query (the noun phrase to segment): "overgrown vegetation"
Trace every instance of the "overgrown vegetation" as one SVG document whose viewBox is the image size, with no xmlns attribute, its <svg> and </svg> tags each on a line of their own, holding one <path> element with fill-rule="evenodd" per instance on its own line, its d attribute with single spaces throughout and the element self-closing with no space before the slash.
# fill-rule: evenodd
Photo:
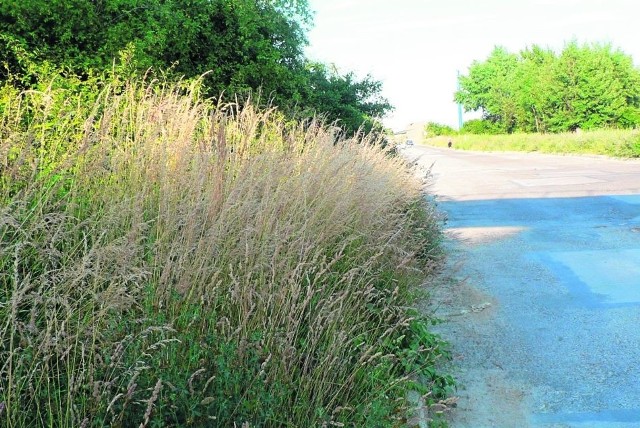
<svg viewBox="0 0 640 428">
<path fill-rule="evenodd" d="M 640 158 L 640 130 L 596 130 L 576 133 L 546 134 L 534 133 L 521 133 L 494 135 L 483 135 L 465 134 L 457 135 L 453 140 L 454 147 L 459 149 L 487 151 L 524 151 L 531 152 L 536 151 L 545 153 L 586 154 L 592 154 L 628 158 Z M 439 137 L 425 139 L 426 144 L 445 147 L 449 138 Z"/>
<path fill-rule="evenodd" d="M 499 134 L 503 134 L 505 133 L 502 127 L 497 123 L 484 119 L 473 119 L 465 122 L 462 128 L 459 133 L 462 134 L 468 134 L 483 135 L 490 134 L 494 135 Z"/>
<path fill-rule="evenodd" d="M 258 111 L 250 104 L 217 104 L 203 97 L 199 81 L 172 84 L 156 80 L 122 79 L 116 74 L 107 82 L 38 78 L 36 89 L 24 90 L 6 83 L 0 91 L 0 417 L 5 427 L 200 426 L 402 426 L 408 413 L 407 391 L 418 389 L 432 405 L 449 394 L 454 381 L 433 368 L 448 354 L 441 341 L 428 332 L 429 320 L 411 308 L 420 283 L 438 268 L 440 234 L 434 209 L 423 200 L 419 184 L 398 158 L 391 157 L 372 139 L 336 141 L 335 132 L 314 121 L 292 122 L 276 110 Z"/>
<path fill-rule="evenodd" d="M 457 131 L 452 128 L 451 126 L 434 122 L 428 122 L 425 126 L 424 131 L 425 137 L 430 137 L 450 135 L 456 135 Z"/>
<path fill-rule="evenodd" d="M 67 76 L 71 73 L 87 79 L 111 69 L 114 59 L 126 54 L 132 72 L 143 73 L 150 67 L 165 71 L 175 78 L 195 78 L 204 74 L 204 89 L 209 96 L 218 97 L 223 93 L 226 100 L 245 102 L 251 93 L 253 104 L 274 105 L 290 117 L 304 118 L 323 113 L 329 122 L 336 121 L 351 136 L 362 127 L 366 133 L 381 126 L 377 119 L 385 115 L 392 107 L 381 95 L 381 83 L 368 76 L 360 80 L 352 74 L 342 75 L 305 58 L 302 50 L 307 43 L 305 32 L 311 24 L 311 14 L 306 0 L 172 0 L 1 0 L 0 5 L 0 82 L 12 76 L 18 78 L 25 88 L 31 88 L 38 76 L 33 67 L 46 61 Z"/>
<path fill-rule="evenodd" d="M 559 54 L 535 45 L 515 55 L 497 46 L 485 61 L 475 61 L 469 69 L 468 75 L 459 77 L 460 89 L 455 95 L 456 101 L 462 104 L 467 111 L 482 110 L 483 120 L 467 130 L 472 133 L 553 132 L 566 132 L 578 129 L 589 130 L 604 128 L 632 128 L 640 126 L 640 70 L 634 67 L 631 57 L 605 44 L 581 45 L 571 41 Z"/>
</svg>

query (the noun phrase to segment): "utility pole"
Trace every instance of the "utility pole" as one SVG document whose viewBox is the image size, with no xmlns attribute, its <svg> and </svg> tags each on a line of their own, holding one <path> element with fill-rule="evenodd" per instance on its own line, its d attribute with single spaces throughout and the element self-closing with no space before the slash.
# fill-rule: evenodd
<svg viewBox="0 0 640 428">
<path fill-rule="evenodd" d="M 457 105 L 458 113 L 458 120 L 459 130 L 461 130 L 464 124 L 463 119 L 463 115 L 462 106 L 458 101 Z M 458 69 L 457 71 L 457 89 L 459 92 L 460 88 L 460 73 Z"/>
</svg>

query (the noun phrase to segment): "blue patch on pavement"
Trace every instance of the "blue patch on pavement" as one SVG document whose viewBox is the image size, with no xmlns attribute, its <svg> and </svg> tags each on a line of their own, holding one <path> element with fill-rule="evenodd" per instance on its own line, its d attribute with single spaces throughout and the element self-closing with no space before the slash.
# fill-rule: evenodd
<svg viewBox="0 0 640 428">
<path fill-rule="evenodd" d="M 634 305 L 640 304 L 640 249 L 629 249 L 625 250 L 593 250 L 537 253 L 533 256 L 546 265 L 556 276 L 561 284 L 568 288 L 577 303 L 590 307 L 614 307 Z"/>
<path fill-rule="evenodd" d="M 615 195 L 613 196 L 609 196 L 613 199 L 629 204 L 636 205 L 640 205 L 640 195 Z"/>
<path fill-rule="evenodd" d="M 556 413 L 539 413 L 533 415 L 533 422 L 537 424 L 543 423 L 546 424 L 583 424 L 594 427 L 600 426 L 609 423 L 622 423 L 627 424 L 636 423 L 640 423 L 640 409 L 620 409 L 616 410 L 603 410 L 599 412 L 578 412 Z"/>
<path fill-rule="evenodd" d="M 582 222 L 605 221 L 610 218 L 618 221 L 633 222 L 640 218 L 640 195 L 609 195 L 601 196 L 566 198 L 538 198 L 528 199 L 522 198 L 456 201 L 438 201 L 439 208 L 449 213 L 449 225 L 453 227 L 512 226 L 535 226 L 545 221 L 555 222 L 564 219 L 577 223 Z"/>
<path fill-rule="evenodd" d="M 591 307 L 614 307 L 640 304 L 640 250 L 635 244 L 630 248 L 615 250 L 597 248 L 596 242 L 601 239 L 599 228 L 610 227 L 618 233 L 640 233 L 640 195 L 607 195 L 590 197 L 566 198 L 503 199 L 440 202 L 439 206 L 449 213 L 449 227 L 455 228 L 478 227 L 523 227 L 539 236 L 546 233 L 545 240 L 552 242 L 557 235 L 565 232 L 561 229 L 546 228 L 547 222 L 553 225 L 559 222 L 584 225 L 579 231 L 586 248 L 576 251 L 536 252 L 527 254 L 551 270 L 563 286 L 568 288 L 576 304 Z M 566 235 L 571 236 L 571 225 L 567 226 Z M 589 248 L 589 239 L 594 239 L 594 247 Z M 566 237 L 557 237 L 561 241 Z"/>
</svg>

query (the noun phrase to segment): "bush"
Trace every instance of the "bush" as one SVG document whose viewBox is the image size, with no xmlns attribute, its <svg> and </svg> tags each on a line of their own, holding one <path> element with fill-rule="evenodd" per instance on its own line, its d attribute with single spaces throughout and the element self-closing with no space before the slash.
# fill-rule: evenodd
<svg viewBox="0 0 640 428">
<path fill-rule="evenodd" d="M 437 136 L 447 135 L 448 136 L 456 135 L 458 132 L 451 127 L 447 125 L 433 122 L 428 122 L 425 126 L 425 133 L 427 138 Z"/>
<path fill-rule="evenodd" d="M 482 119 L 473 119 L 465 122 L 460 132 L 462 134 L 500 134 L 504 133 L 498 124 L 488 120 Z"/>
</svg>

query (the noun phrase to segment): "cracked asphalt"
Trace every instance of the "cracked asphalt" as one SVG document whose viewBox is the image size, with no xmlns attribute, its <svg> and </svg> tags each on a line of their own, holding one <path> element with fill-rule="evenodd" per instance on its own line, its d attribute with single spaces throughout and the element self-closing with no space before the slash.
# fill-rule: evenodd
<svg viewBox="0 0 640 428">
<path fill-rule="evenodd" d="M 459 402 L 450 415 L 452 427 L 640 427 L 640 161 L 590 156 L 562 156 L 516 153 L 480 153 L 418 146 L 403 148 L 402 153 L 423 170 L 431 169 L 432 179 L 430 190 L 447 218 L 450 281 L 434 293 L 434 311 L 446 321 L 438 330 L 452 345 L 455 371 L 459 380 Z"/>
</svg>

